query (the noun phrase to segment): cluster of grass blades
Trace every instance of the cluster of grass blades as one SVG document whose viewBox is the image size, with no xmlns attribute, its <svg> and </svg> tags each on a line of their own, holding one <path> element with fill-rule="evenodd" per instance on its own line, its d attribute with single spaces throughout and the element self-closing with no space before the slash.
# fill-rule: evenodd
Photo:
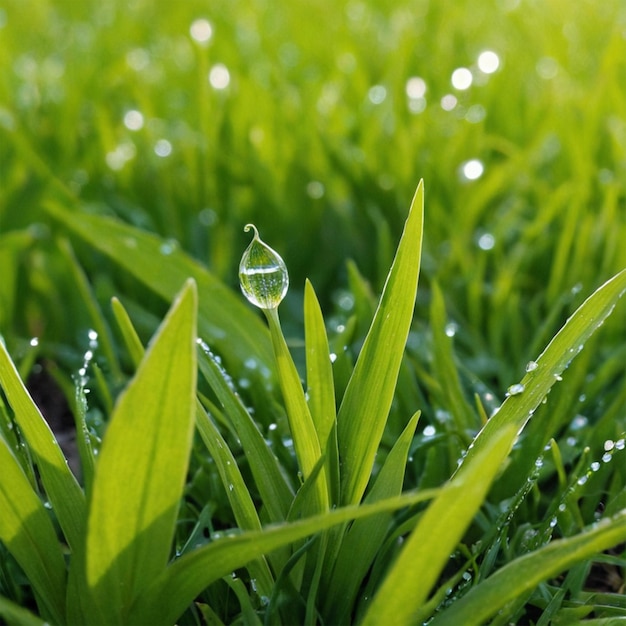
<svg viewBox="0 0 626 626">
<path fill-rule="evenodd" d="M 75 412 L 82 471 L 80 483 L 71 473 L 54 436 L 34 404 L 5 345 L 0 345 L 0 382 L 6 401 L 0 406 L 0 537 L 3 552 L 0 613 L 9 624 L 223 624 L 382 624 L 505 624 L 518 619 L 544 624 L 593 616 L 597 624 L 624 617 L 623 596 L 609 591 L 593 596 L 584 587 L 593 560 L 623 569 L 624 557 L 606 552 L 626 540 L 624 434 L 612 431 L 610 417 L 625 394 L 618 392 L 596 429 L 605 453 L 600 461 L 585 453 L 570 459 L 558 397 L 552 416 L 542 411 L 576 371 L 575 358 L 613 309 L 626 288 L 626 269 L 591 294 L 511 387 L 503 404 L 487 419 L 480 395 L 474 408 L 466 399 L 445 327 L 442 292 L 432 288 L 434 368 L 440 379 L 427 380 L 429 394 L 439 394 L 450 408 L 444 436 L 422 429 L 416 437 L 420 407 L 414 406 L 397 429 L 389 422 L 403 379 L 420 373 L 421 366 L 404 350 L 411 332 L 422 248 L 424 188 L 419 184 L 382 294 L 354 364 L 347 349 L 335 356 L 312 284 L 307 283 L 304 297 L 306 393 L 281 329 L 276 308 L 286 286 L 286 266 L 256 235 L 241 264 L 244 292 L 265 309 L 270 332 L 208 273 L 179 250 L 165 250 L 158 239 L 107 219 L 50 208 L 61 229 L 99 249 L 172 305 L 146 350 L 121 300 L 113 299 L 114 334 L 67 243 L 61 243 L 93 325 L 90 350 L 76 385 Z M 91 424 L 95 396 L 110 410 L 102 440 Z M 107 378 L 92 357 L 95 350 L 112 356 Z M 551 500 L 544 500 L 539 484 L 550 485 Z M 422 468 L 419 482 L 410 479 L 413 465 Z M 122 381 L 124 368 L 135 370 L 129 381 Z"/>
</svg>

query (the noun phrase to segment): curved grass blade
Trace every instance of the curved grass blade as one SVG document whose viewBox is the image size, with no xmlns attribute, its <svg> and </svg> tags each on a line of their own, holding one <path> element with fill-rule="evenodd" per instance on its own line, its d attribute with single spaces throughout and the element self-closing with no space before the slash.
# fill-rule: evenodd
<svg viewBox="0 0 626 626">
<path fill-rule="evenodd" d="M 533 552 L 508 563 L 494 574 L 473 588 L 463 597 L 458 600 L 430 622 L 430 626 L 455 626 L 460 623 L 470 626 L 477 626 L 484 623 L 508 603 L 520 595 L 534 588 L 543 581 L 555 576 L 579 562 L 589 558 L 626 540 L 626 508 L 609 519 L 604 520 L 577 535 L 566 539 L 556 540 Z"/>
<path fill-rule="evenodd" d="M 40 617 L 0 595 L 0 617 L 4 618 L 6 624 L 17 624 L 20 626 L 47 626 L 48 623 Z"/>
<path fill-rule="evenodd" d="M 39 607 L 43 615 L 57 623 L 63 623 L 65 614 L 66 571 L 65 564 L 58 539 L 50 518 L 38 496 L 34 492 L 28 479 L 4 439 L 0 436 L 0 465 L 2 472 L 0 483 L 0 539 L 22 568 L 38 599 Z"/>
<path fill-rule="evenodd" d="M 626 290 L 626 270 L 623 270 L 600 287 L 578 308 L 548 345 L 538 359 L 526 369 L 529 370 L 521 381 L 523 391 L 507 398 L 499 410 L 485 425 L 477 435 L 458 471 L 462 473 L 467 462 L 490 442 L 497 432 L 505 426 L 512 424 L 519 430 L 523 428 L 572 360 L 582 349 L 585 343 L 611 313 L 617 302 Z"/>
<path fill-rule="evenodd" d="M 346 507 L 295 522 L 271 526 L 259 532 L 249 532 L 230 535 L 184 556 L 172 564 L 138 599 L 128 617 L 128 623 L 147 623 L 157 625 L 169 625 L 175 622 L 185 609 L 201 591 L 220 578 L 243 566 L 251 560 L 331 527 L 351 520 L 394 510 L 433 498 L 440 490 L 425 490 L 418 493 L 408 493 L 371 504 Z"/>
<path fill-rule="evenodd" d="M 490 447 L 474 458 L 464 473 L 452 478 L 439 495 L 427 508 L 377 592 L 362 621 L 363 626 L 376 626 L 383 623 L 401 624 L 418 623 L 425 621 L 417 616 L 447 561 L 480 507 L 503 461 L 509 453 L 517 432 L 515 428 L 509 426 L 502 429 L 492 440 Z"/>
<path fill-rule="evenodd" d="M 48 499 L 54 510 L 67 542 L 73 550 L 83 539 L 86 525 L 86 506 L 84 493 L 72 473 L 52 431 L 37 408 L 20 377 L 3 343 L 0 340 L 0 383 L 15 414 L 15 420 L 27 442 L 36 464 Z"/>
<path fill-rule="evenodd" d="M 115 220 L 78 211 L 70 211 L 55 204 L 48 203 L 46 209 L 52 216 L 90 245 L 104 253 L 155 292 L 168 301 L 172 301 L 186 279 L 191 277 L 197 282 L 199 295 L 198 314 L 198 333 L 227 359 L 232 360 L 232 371 L 237 371 L 246 360 L 253 356 L 274 372 L 272 352 L 267 330 L 259 318 L 248 309 L 235 294 L 210 273 L 182 251 L 176 250 L 163 254 L 163 241 L 155 236 Z"/>
<path fill-rule="evenodd" d="M 397 379 L 413 314 L 417 289 L 422 243 L 424 192 L 421 180 L 414 195 L 409 213 L 393 264 L 388 276 L 378 308 L 344 395 L 337 418 L 338 428 L 338 442 L 342 473 L 341 477 L 342 503 L 347 504 L 359 502 L 369 480 L 374 458 L 383 432 L 394 395 Z"/>
<path fill-rule="evenodd" d="M 96 624 L 125 623 L 128 609 L 139 592 L 164 570 L 169 559 L 179 503 L 184 487 L 194 425 L 196 380 L 196 284 L 190 280 L 173 305 L 152 342 L 135 376 L 119 399 L 103 441 L 96 470 L 89 516 L 86 549 L 86 579 L 93 608 L 84 620 Z"/>
</svg>

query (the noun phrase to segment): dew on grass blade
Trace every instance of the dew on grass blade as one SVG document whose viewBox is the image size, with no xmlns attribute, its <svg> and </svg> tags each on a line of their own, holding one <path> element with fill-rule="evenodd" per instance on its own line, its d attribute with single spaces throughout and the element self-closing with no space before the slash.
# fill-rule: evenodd
<svg viewBox="0 0 626 626">
<path fill-rule="evenodd" d="M 261 309 L 276 309 L 286 294 L 289 283 L 287 267 L 280 255 L 261 240 L 255 225 L 247 224 L 244 229 L 245 233 L 254 230 L 254 238 L 243 254 L 239 267 L 239 273 L 240 285 L 243 293 L 250 302 Z"/>
<path fill-rule="evenodd" d="M 190 27 L 190 35 L 195 42 L 202 44 L 207 42 L 212 38 L 213 30 L 211 23 L 207 20 L 203 18 L 200 18 L 193 21 Z"/>
<path fill-rule="evenodd" d="M 518 395 L 524 392 L 525 388 L 523 384 L 519 383 L 509 386 L 509 387 L 507 391 L 507 395 L 511 396 L 516 395 Z"/>
<path fill-rule="evenodd" d="M 538 367 L 538 363 L 534 361 L 529 361 L 526 366 L 525 371 L 529 373 L 530 372 L 535 371 Z"/>
</svg>

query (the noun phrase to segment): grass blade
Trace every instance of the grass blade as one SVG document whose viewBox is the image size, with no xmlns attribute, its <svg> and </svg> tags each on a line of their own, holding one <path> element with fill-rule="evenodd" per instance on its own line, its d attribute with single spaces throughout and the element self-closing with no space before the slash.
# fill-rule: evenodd
<svg viewBox="0 0 626 626">
<path fill-rule="evenodd" d="M 358 589 L 385 539 L 392 516 L 389 512 L 355 521 L 345 534 L 325 594 L 325 610 L 326 622 L 332 624 L 347 623 Z M 400 495 L 404 479 L 408 453 L 420 415 L 418 411 L 412 418 L 388 455 L 372 488 L 365 499 L 366 504 L 387 498 Z"/>
<path fill-rule="evenodd" d="M 311 475 L 316 468 L 322 455 L 319 439 L 305 396 L 300 378 L 281 330 L 277 309 L 264 309 L 268 321 L 279 375 L 279 381 L 285 405 L 294 446 L 299 465 L 305 480 Z M 314 496 L 311 500 L 311 507 L 307 509 L 308 513 L 325 511 L 329 505 L 328 483 L 326 469 L 322 466 L 319 476 L 314 485 Z"/>
<path fill-rule="evenodd" d="M 64 560 L 57 537 L 49 516 L 39 498 L 33 490 L 28 480 L 4 439 L 0 437 L 0 465 L 2 472 L 0 483 L 0 539 L 22 568 L 37 595 L 42 613 L 56 623 L 63 623 L 65 610 L 66 572 Z"/>
<path fill-rule="evenodd" d="M 463 535 L 483 501 L 494 478 L 511 447 L 516 435 L 516 429 L 510 426 L 500 431 L 486 450 L 471 463 L 463 474 L 459 474 L 449 482 L 424 513 L 375 596 L 362 621 L 363 626 L 376 626 L 383 623 L 403 624 L 420 623 L 428 616 L 417 616 L 431 589 L 436 582 L 446 562 Z"/>
<path fill-rule="evenodd" d="M 424 194 L 421 180 L 413 199 L 402 237 L 375 316 L 351 377 L 338 413 L 338 441 L 342 470 L 341 480 L 342 490 L 342 500 L 344 504 L 355 503 L 360 500 L 368 482 L 374 459 L 385 425 L 395 390 L 399 370 L 413 314 L 419 273 L 422 239 Z"/>
<path fill-rule="evenodd" d="M 161 326 L 134 378 L 120 397 L 104 438 L 96 471 L 88 522 L 86 576 L 95 610 L 84 618 L 91 623 L 125 623 L 127 610 L 138 593 L 165 569 L 169 557 L 177 512 L 185 481 L 195 415 L 196 351 L 196 284 L 189 281 Z"/>
<path fill-rule="evenodd" d="M 478 434 L 470 448 L 459 471 L 463 471 L 464 466 L 476 454 L 486 446 L 499 430 L 511 424 L 519 430 L 523 428 L 572 360 L 582 349 L 587 340 L 611 313 L 617 302 L 626 290 L 626 270 L 623 270 L 595 291 L 575 312 L 548 345 L 540 356 L 521 381 L 523 392 L 508 397 L 499 410 L 485 425 Z"/>
<path fill-rule="evenodd" d="M 292 500 L 293 494 L 276 458 L 241 401 L 229 384 L 226 378 L 227 374 L 216 361 L 208 346 L 202 342 L 199 363 L 201 372 L 213 390 L 231 421 L 240 440 L 258 489 L 272 521 L 285 521 Z"/>
<path fill-rule="evenodd" d="M 372 504 L 346 507 L 295 522 L 276 525 L 260 531 L 230 535 L 184 556 L 172 564 L 137 601 L 129 618 L 130 623 L 162 624 L 167 625 L 174 623 L 185 609 L 202 590 L 220 578 L 245 565 L 248 561 L 336 525 L 355 519 L 394 510 L 432 498 L 439 490 L 425 490 L 418 493 L 409 493 Z"/>
<path fill-rule="evenodd" d="M 53 508 L 66 539 L 71 548 L 75 548 L 82 541 L 86 524 L 86 506 L 84 494 L 68 466 L 65 458 L 49 426 L 42 416 L 21 379 L 3 343 L 0 340 L 0 383 L 15 414 L 15 420 L 27 442 L 31 453 L 35 460 L 47 496 Z"/>
<path fill-rule="evenodd" d="M 579 562 L 589 558 L 626 540 L 626 509 L 607 519 L 602 521 L 576 536 L 560 540 L 556 540 L 536 551 L 508 563 L 490 577 L 472 589 L 429 623 L 433 626 L 455 626 L 460 623 L 470 626 L 483 624 L 507 604 L 523 593 L 531 590 L 543 581 L 555 576 Z"/>
<path fill-rule="evenodd" d="M 232 359 L 232 369 L 237 371 L 246 360 L 254 356 L 265 366 L 274 371 L 269 335 L 261 320 L 248 309 L 235 294 L 195 261 L 179 250 L 167 251 L 167 255 L 163 255 L 163 241 L 155 236 L 115 220 L 81 212 L 69 211 L 59 206 L 50 204 L 47 209 L 52 216 L 92 246 L 104 253 L 155 292 L 168 301 L 173 300 L 180 286 L 187 278 L 192 277 L 197 282 L 199 295 L 198 314 L 198 333 L 228 359 Z"/>
</svg>

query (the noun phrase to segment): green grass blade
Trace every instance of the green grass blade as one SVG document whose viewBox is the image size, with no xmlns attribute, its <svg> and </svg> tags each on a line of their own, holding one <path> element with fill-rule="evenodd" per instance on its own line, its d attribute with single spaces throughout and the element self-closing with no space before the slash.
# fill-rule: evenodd
<svg viewBox="0 0 626 626">
<path fill-rule="evenodd" d="M 281 469 L 278 461 L 238 396 L 229 384 L 225 373 L 206 344 L 202 341 L 199 362 L 201 372 L 213 390 L 231 421 L 240 440 L 258 489 L 272 521 L 285 521 L 293 497 L 293 493 Z"/>
<path fill-rule="evenodd" d="M 304 309 L 307 383 L 308 401 L 311 415 L 316 428 L 321 448 L 325 449 L 328 438 L 336 418 L 335 394 L 330 351 L 322 312 L 312 284 L 307 280 L 305 284 Z"/>
<path fill-rule="evenodd" d="M 196 400 L 196 426 L 201 437 L 215 463 L 238 526 L 245 530 L 261 530 L 261 524 L 253 501 L 234 456 L 229 448 L 227 443 L 199 400 Z M 127 312 L 119 300 L 113 299 L 112 303 L 115 316 L 126 346 L 136 366 L 144 356 L 144 349 Z M 272 575 L 264 559 L 248 564 L 250 576 L 256 580 L 259 595 L 271 595 Z"/>
<path fill-rule="evenodd" d="M 343 504 L 355 503 L 360 500 L 368 482 L 375 455 L 384 429 L 395 391 L 396 383 L 413 314 L 419 272 L 422 240 L 424 193 L 421 180 L 412 202 L 400 243 L 373 321 L 351 377 L 338 413 L 338 441 L 342 472 L 341 479 Z"/>
<path fill-rule="evenodd" d="M 153 340 L 135 376 L 119 399 L 104 438 L 96 471 L 88 522 L 86 576 L 95 610 L 84 618 L 91 623 L 125 623 L 127 610 L 138 593 L 163 571 L 168 562 L 179 503 L 183 491 L 192 439 L 195 413 L 196 351 L 196 291 L 194 282 L 189 280 Z"/>
<path fill-rule="evenodd" d="M 200 592 L 215 581 L 260 556 L 336 525 L 355 519 L 391 511 L 433 498 L 440 490 L 425 490 L 418 493 L 408 493 L 371 504 L 346 507 L 296 522 L 272 526 L 262 531 L 230 535 L 184 556 L 172 564 L 137 601 L 129 618 L 130 623 L 171 625 Z"/>
<path fill-rule="evenodd" d="M 251 357 L 255 357 L 265 366 L 274 371 L 271 347 L 267 330 L 259 318 L 251 312 L 235 294 L 204 268 L 181 251 L 166 248 L 167 254 L 163 252 L 163 241 L 155 236 L 118 221 L 82 212 L 73 212 L 49 203 L 47 210 L 56 219 L 95 248 L 104 253 L 154 291 L 168 301 L 172 300 L 183 282 L 190 277 L 194 278 L 198 286 L 199 299 L 198 310 L 198 333 L 229 361 L 233 371 Z"/>
<path fill-rule="evenodd" d="M 474 440 L 459 470 L 462 471 L 466 463 L 490 442 L 497 432 L 507 425 L 514 424 L 518 431 L 522 429 L 558 380 L 571 361 L 582 349 L 585 343 L 611 313 L 617 302 L 626 290 L 626 270 L 623 270 L 595 291 L 575 312 L 548 345 L 536 361 L 536 367 L 525 374 L 521 382 L 525 391 L 508 397 L 499 410 L 485 425 Z"/>
<path fill-rule="evenodd" d="M 29 449 L 35 460 L 44 488 L 68 543 L 72 549 L 82 541 L 86 525 L 86 506 L 84 493 L 69 468 L 66 460 L 49 426 L 42 416 L 19 376 L 16 368 L 2 342 L 0 342 L 0 383 L 15 414 L 15 420 L 28 444 Z"/>
<path fill-rule="evenodd" d="M 626 540 L 626 509 L 609 518 L 604 520 L 577 535 L 569 538 L 554 541 L 538 550 L 508 563 L 490 577 L 477 585 L 429 623 L 433 626 L 457 626 L 460 622 L 467 626 L 477 626 L 484 623 L 508 603 L 520 595 L 531 590 L 543 581 L 554 577 L 577 563 L 589 558 Z"/>
<path fill-rule="evenodd" d="M 63 623 L 65 611 L 66 571 L 64 560 L 56 534 L 50 518 L 38 496 L 34 492 L 28 480 L 4 439 L 0 437 L 0 465 L 2 472 L 0 479 L 0 539 L 22 568 L 38 598 L 42 614 L 56 623 Z"/>
<path fill-rule="evenodd" d="M 0 617 L 4 618 L 6 624 L 15 624 L 21 626 L 47 626 L 47 622 L 40 617 L 32 613 L 26 609 L 14 603 L 2 596 L 0 596 Z"/>
<path fill-rule="evenodd" d="M 327 623 L 347 623 L 358 590 L 381 546 L 389 529 L 392 516 L 389 512 L 355 521 L 347 531 L 341 544 L 325 595 L 325 615 Z M 418 411 L 412 418 L 388 455 L 370 491 L 365 498 L 365 503 L 371 503 L 401 494 L 404 478 L 408 453 L 420 415 Z"/>
<path fill-rule="evenodd" d="M 449 482 L 420 518 L 417 525 L 375 596 L 362 621 L 363 626 L 376 626 L 383 623 L 403 624 L 420 623 L 428 616 L 416 617 L 450 556 L 480 507 L 497 472 L 511 448 L 517 431 L 509 425 L 499 432 L 489 447 L 468 466 L 466 472 L 459 474 Z"/>
<path fill-rule="evenodd" d="M 310 476 L 317 466 L 322 454 L 317 432 L 306 400 L 300 377 L 292 358 L 281 330 L 277 309 L 264 309 L 268 321 L 279 375 L 279 380 L 295 450 L 299 465 L 305 480 Z M 314 495 L 307 510 L 308 513 L 325 511 L 329 505 L 329 495 L 326 468 L 321 468 L 319 477 L 314 484 Z"/>
<path fill-rule="evenodd" d="M 454 361 L 451 339 L 447 336 L 445 330 L 447 318 L 443 294 L 436 282 L 432 284 L 432 297 L 430 313 L 430 319 L 433 335 L 434 369 L 434 375 L 441 388 L 441 401 L 446 409 L 450 411 L 460 436 L 469 444 L 471 437 L 467 432 L 478 426 L 479 421 L 473 412 L 470 404 L 464 395 L 458 373 L 458 368 Z"/>
</svg>

